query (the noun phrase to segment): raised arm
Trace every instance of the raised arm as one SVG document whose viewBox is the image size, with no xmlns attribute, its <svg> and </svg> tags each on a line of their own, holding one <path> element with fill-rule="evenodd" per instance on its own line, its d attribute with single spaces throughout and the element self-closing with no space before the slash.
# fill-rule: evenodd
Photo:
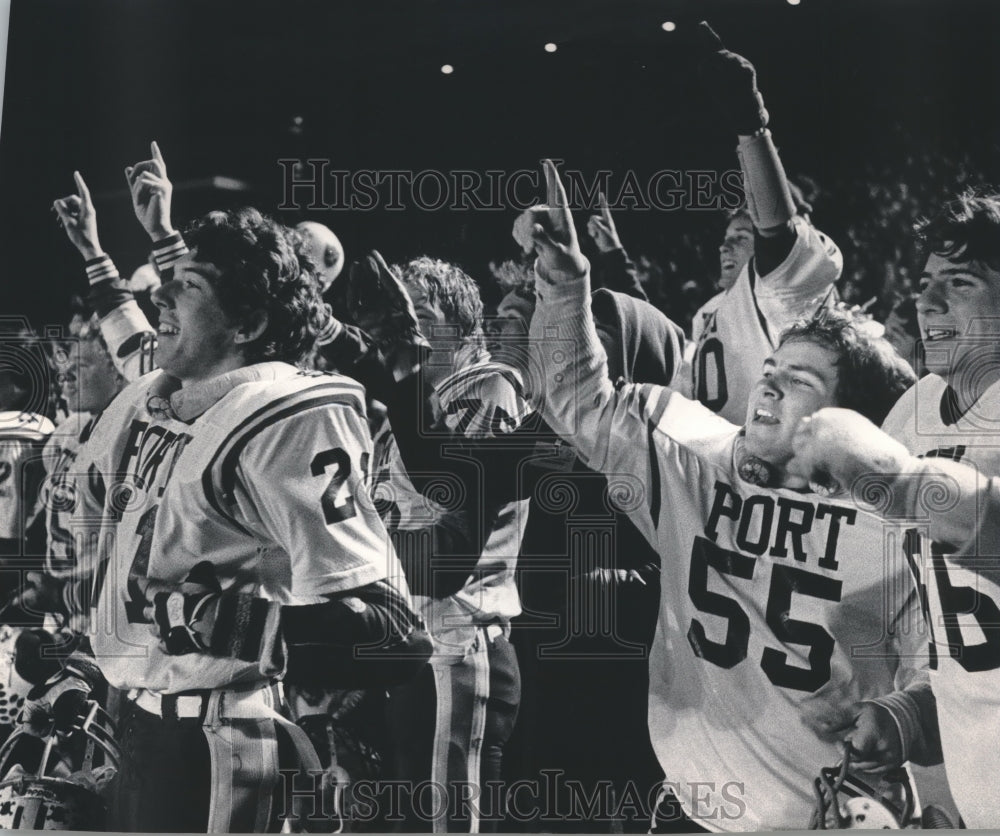
<svg viewBox="0 0 1000 836">
<path fill-rule="evenodd" d="M 713 99 L 721 126 L 738 137 L 737 153 L 743 175 L 748 212 L 755 227 L 754 263 L 757 276 L 775 285 L 759 296 L 763 299 L 762 311 L 769 319 L 781 317 L 781 309 L 773 310 L 783 298 L 787 303 L 792 289 L 808 303 L 823 295 L 839 277 L 842 270 L 842 258 L 835 244 L 812 227 L 796 206 L 790 185 L 768 127 L 769 115 L 758 87 L 756 69 L 746 58 L 726 49 L 719 38 L 707 23 L 701 22 L 699 34 L 705 51 L 700 68 L 708 93 Z M 772 303 L 770 296 L 779 296 Z"/>
<path fill-rule="evenodd" d="M 680 414 L 693 407 L 699 412 L 695 423 L 717 421 L 731 429 L 726 423 L 664 387 L 647 384 L 626 384 L 616 389 L 608 377 L 606 356 L 597 334 L 590 305 L 589 263 L 581 253 L 563 188 L 553 163 L 544 161 L 549 203 L 529 210 L 515 223 L 515 238 L 529 233 L 535 246 L 538 302 L 530 330 L 532 359 L 542 369 L 543 392 L 532 394 L 534 404 L 550 427 L 570 445 L 585 464 L 615 480 L 627 481 L 647 500 L 628 513 L 648 541 L 655 542 L 660 512 L 659 492 L 662 475 L 654 440 L 658 435 L 665 446 L 672 440 L 658 431 L 661 418 L 669 407 L 677 412 L 679 423 L 687 420 Z"/>
<path fill-rule="evenodd" d="M 126 381 L 131 381 L 152 370 L 155 335 L 152 327 L 136 302 L 131 291 L 121 279 L 112 259 L 103 250 L 98 235 L 97 214 L 87 185 L 79 172 L 74 172 L 76 193 L 55 201 L 53 206 L 70 241 L 83 256 L 90 289 L 87 301 L 98 317 L 102 334 L 116 368 Z"/>
<path fill-rule="evenodd" d="M 926 459 L 913 456 L 906 448 L 863 417 L 850 410 L 827 408 L 802 421 L 795 437 L 795 458 L 793 465 L 797 471 L 818 482 L 851 491 L 859 505 L 888 520 L 901 522 L 918 519 L 929 524 L 929 535 L 932 540 L 966 547 L 949 558 L 959 564 L 964 560 L 971 561 L 970 569 L 1000 575 L 1000 479 L 987 477 L 971 466 L 940 458 Z"/>
<path fill-rule="evenodd" d="M 587 230 L 599 251 L 594 269 L 594 289 L 601 287 L 620 292 L 648 302 L 648 297 L 639 281 L 635 265 L 628 256 L 622 243 L 605 197 L 602 191 L 599 195 L 600 213 L 590 216 L 587 225 Z"/>
</svg>

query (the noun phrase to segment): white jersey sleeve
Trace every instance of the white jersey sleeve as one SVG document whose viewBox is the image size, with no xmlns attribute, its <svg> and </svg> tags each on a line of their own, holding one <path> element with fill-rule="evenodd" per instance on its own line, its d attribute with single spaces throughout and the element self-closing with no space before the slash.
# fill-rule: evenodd
<svg viewBox="0 0 1000 836">
<path fill-rule="evenodd" d="M 116 369 L 126 382 L 132 382 L 155 368 L 154 354 L 156 342 L 154 330 L 129 290 L 122 288 L 118 271 L 111 258 L 106 254 L 87 263 L 86 270 L 91 287 L 90 301 L 98 313 L 100 330 Z"/>
<path fill-rule="evenodd" d="M 730 437 L 737 427 L 695 402 L 668 388 L 651 384 L 628 384 L 616 390 L 608 377 L 606 355 L 598 339 L 589 304 L 589 278 L 557 285 L 537 281 L 538 304 L 531 325 L 532 350 L 542 356 L 548 334 L 577 343 L 575 352 L 560 352 L 565 362 L 544 365 L 545 395 L 536 406 L 554 431 L 570 443 L 587 466 L 608 476 L 611 491 L 646 498 L 629 509 L 631 519 L 653 544 L 661 506 L 659 492 L 660 472 L 652 442 L 653 433 L 661 433 L 672 442 L 702 444 L 714 437 Z"/>
<path fill-rule="evenodd" d="M 757 303 L 771 333 L 772 341 L 776 342 L 782 331 L 801 318 L 811 316 L 831 291 L 843 271 L 843 257 L 837 245 L 826 235 L 801 218 L 797 216 L 794 220 L 796 239 L 789 254 L 779 266 L 765 275 L 759 275 L 754 289 Z"/>
<path fill-rule="evenodd" d="M 325 404 L 297 414 L 291 422 L 279 412 L 248 432 L 235 474 L 236 491 L 247 498 L 247 515 L 262 536 L 278 544 L 290 556 L 288 587 L 296 597 L 311 597 L 343 592 L 384 578 L 388 546 L 387 535 L 367 491 L 372 446 L 365 417 L 346 400 L 341 404 Z M 230 477 L 224 467 L 218 472 L 224 483 Z"/>
</svg>

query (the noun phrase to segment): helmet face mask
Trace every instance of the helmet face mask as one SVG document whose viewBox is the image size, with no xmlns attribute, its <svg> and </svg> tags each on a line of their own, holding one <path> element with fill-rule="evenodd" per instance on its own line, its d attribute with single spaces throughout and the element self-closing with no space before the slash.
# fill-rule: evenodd
<svg viewBox="0 0 1000 836">
<path fill-rule="evenodd" d="M 813 784 L 817 804 L 809 823 L 809 829 L 899 829 L 916 826 L 920 818 L 917 799 L 907 771 L 903 767 L 887 771 L 873 786 L 850 772 L 850 748 L 845 743 L 843 760 L 836 766 L 822 769 Z"/>
<path fill-rule="evenodd" d="M 92 699 L 77 717 L 68 732 L 51 733 L 46 739 L 29 734 L 23 724 L 14 731 L 0 750 L 0 830 L 105 830 L 107 805 L 102 794 L 117 771 L 121 755 L 114 740 L 113 721 Z"/>
</svg>

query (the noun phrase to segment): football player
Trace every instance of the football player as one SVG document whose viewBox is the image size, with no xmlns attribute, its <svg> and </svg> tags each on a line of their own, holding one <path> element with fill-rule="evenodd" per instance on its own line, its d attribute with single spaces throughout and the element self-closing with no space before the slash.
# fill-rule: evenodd
<svg viewBox="0 0 1000 836">
<path fill-rule="evenodd" d="M 26 569 L 39 568 L 41 560 L 31 524 L 44 474 L 41 451 L 55 427 L 43 413 L 47 398 L 47 363 L 40 346 L 24 322 L 10 321 L 0 331 L 0 571 L 0 664 L 0 741 L 5 740 L 13 730 L 18 711 L 31 686 L 15 668 L 16 643 L 24 627 L 41 624 L 41 613 L 17 607 L 14 600 Z"/>
<path fill-rule="evenodd" d="M 160 313 L 157 356 L 161 371 L 139 378 L 111 403 L 86 444 L 95 469 L 86 489 L 106 516 L 99 546 L 102 564 L 90 591 L 92 660 L 73 658 L 34 703 L 32 710 L 60 715 L 57 703 L 66 693 L 86 693 L 99 675 L 128 696 L 119 724 L 124 756 L 114 806 L 114 829 L 132 831 L 253 832 L 280 827 L 279 817 L 291 815 L 298 786 L 280 782 L 279 765 L 321 771 L 306 735 L 277 713 L 276 679 L 349 688 L 394 685 L 424 664 L 431 646 L 408 605 L 406 586 L 384 527 L 367 496 L 365 485 L 372 455 L 361 386 L 340 376 L 304 373 L 293 365 L 330 324 L 298 235 L 251 209 L 210 213 L 192 226 L 165 283 L 152 295 Z M 155 188 L 158 177 L 131 169 L 130 184 Z"/>
<path fill-rule="evenodd" d="M 885 420 L 883 429 L 915 455 L 972 464 L 989 478 L 1000 474 L 1000 195 L 965 193 L 945 206 L 938 215 L 917 229 L 926 244 L 927 258 L 920 281 L 917 314 L 923 346 L 923 363 L 930 372 L 906 393 Z M 995 552 L 982 552 L 949 539 L 929 536 L 917 526 L 907 532 L 905 547 L 927 608 L 936 652 L 930 676 L 938 703 L 946 770 L 957 806 L 968 827 L 998 827 L 1000 812 L 990 777 L 1000 760 L 991 741 L 997 734 L 1000 685 L 1000 583 L 997 578 Z"/>
<path fill-rule="evenodd" d="M 556 167 L 546 160 L 549 205 L 527 212 L 537 244 L 538 303 L 530 334 L 547 369 L 540 412 L 592 468 L 606 474 L 635 473 L 647 487 L 629 514 L 663 560 L 660 618 L 650 657 L 649 732 L 671 791 L 679 800 L 690 827 L 738 831 L 802 827 L 815 802 L 807 788 L 818 763 L 836 762 L 841 741 L 850 740 L 855 768 L 874 771 L 934 757 L 933 701 L 924 669 L 927 640 L 906 622 L 920 617 L 917 595 L 907 594 L 905 561 L 882 566 L 881 522 L 787 469 L 798 420 L 825 406 L 849 406 L 878 421 L 914 377 L 886 342 L 874 340 L 855 325 L 852 315 L 838 311 L 786 331 L 753 391 L 743 427 L 737 427 L 676 392 L 655 385 L 612 385 L 587 302 L 589 264 L 580 251 Z M 547 333 L 578 340 L 576 356 L 550 356 L 543 349 Z"/>
<path fill-rule="evenodd" d="M 795 200 L 767 126 L 769 116 L 756 85 L 756 71 L 748 59 L 724 49 L 716 34 L 703 21 L 699 33 L 710 49 L 700 66 L 722 124 L 740 137 L 737 152 L 743 173 L 747 207 L 731 216 L 720 249 L 720 292 L 695 314 L 691 331 L 695 346 L 691 369 L 693 397 L 732 423 L 741 423 L 763 360 L 775 350 L 780 333 L 798 318 L 811 315 L 831 295 L 842 270 L 842 255 L 834 242 L 810 225 L 807 204 Z"/>
<path fill-rule="evenodd" d="M 116 369 L 108 352 L 95 315 L 81 330 L 78 342 L 78 355 L 62 372 L 62 392 L 73 411 L 49 438 L 43 453 L 46 475 L 40 500 L 44 511 L 47 538 L 46 573 L 53 578 L 67 577 L 79 568 L 78 555 L 91 550 L 94 531 L 75 530 L 70 522 L 77 500 L 77 478 L 87 478 L 76 465 L 80 448 L 88 439 L 101 413 L 126 384 Z"/>
<path fill-rule="evenodd" d="M 100 413 L 124 385 L 106 350 L 95 317 L 77 332 L 78 339 L 66 346 L 66 353 L 56 356 L 63 396 L 72 411 L 46 439 L 42 454 L 45 477 L 41 486 L 35 524 L 43 524 L 46 538 L 44 571 L 35 570 L 25 573 L 26 584 L 48 592 L 48 597 L 57 597 L 65 580 L 87 576 L 94 567 L 101 520 L 98 512 L 85 521 L 82 515 L 71 521 L 77 502 L 77 481 L 86 479 L 86 464 L 81 462 L 82 474 L 76 464 L 81 445 L 85 443 Z M 29 686 L 39 684 L 58 670 L 62 661 L 73 652 L 86 628 L 86 614 L 81 612 L 67 613 L 62 606 L 53 606 L 40 626 L 17 632 L 14 659 L 16 670 Z M 23 613 L 22 624 L 35 625 L 40 612 Z"/>
<path fill-rule="evenodd" d="M 0 324 L 0 556 L 14 558 L 25 555 L 25 539 L 44 473 L 39 452 L 54 426 L 44 413 L 48 396 L 48 362 L 40 345 L 26 324 L 19 321 Z M 8 595 L 17 587 L 17 579 L 5 588 Z M 16 578 L 16 571 L 8 577 Z M 4 584 L 9 579 L 5 573 Z"/>
<path fill-rule="evenodd" d="M 510 635 L 510 621 L 522 611 L 513 575 L 527 517 L 526 500 L 516 499 L 512 490 L 508 500 L 496 503 L 484 498 L 483 518 L 489 526 L 471 572 L 465 568 L 457 590 L 447 596 L 415 595 L 414 600 L 436 641 L 431 664 L 412 681 L 391 691 L 389 716 L 390 733 L 395 745 L 398 777 L 415 783 L 428 780 L 448 789 L 450 802 L 432 821 L 422 820 L 419 808 L 411 809 L 407 827 L 438 832 L 495 828 L 500 811 L 491 810 L 480 820 L 483 802 L 462 805 L 470 790 L 477 800 L 486 781 L 500 780 L 503 748 L 512 731 L 520 699 L 520 674 Z M 374 495 L 401 555 L 426 552 L 419 544 L 429 526 L 446 515 L 449 501 L 435 490 L 453 491 L 451 505 L 472 491 L 486 498 L 498 476 L 488 468 L 470 477 L 438 450 L 450 441 L 512 439 L 532 412 L 523 397 L 520 377 L 514 369 L 491 361 L 482 341 L 483 306 L 476 283 L 457 266 L 423 256 L 405 265 L 400 277 L 430 351 L 417 365 L 408 391 L 435 412 L 433 417 L 411 406 L 408 420 L 430 429 L 421 460 L 434 462 L 415 470 L 396 444 L 393 427 L 386 426 L 376 434 L 376 477 Z M 427 586 L 426 579 L 414 579 L 414 585 Z M 506 458 L 519 455 L 515 446 Z"/>
</svg>

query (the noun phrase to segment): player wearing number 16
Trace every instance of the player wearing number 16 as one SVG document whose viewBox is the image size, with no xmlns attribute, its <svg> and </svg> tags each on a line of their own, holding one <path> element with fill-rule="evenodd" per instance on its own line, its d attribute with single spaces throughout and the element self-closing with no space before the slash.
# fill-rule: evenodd
<svg viewBox="0 0 1000 836">
<path fill-rule="evenodd" d="M 916 309 L 929 373 L 903 396 L 887 418 L 882 428 L 913 454 L 928 459 L 948 459 L 973 465 L 987 477 L 1000 476 L 1000 343 L 997 330 L 1000 319 L 1000 194 L 963 194 L 920 229 L 927 253 Z M 956 539 L 938 543 L 912 529 L 906 541 L 907 553 L 926 599 L 935 651 L 931 680 L 939 705 L 942 743 L 950 787 L 965 824 L 972 829 L 1000 827 L 1000 809 L 993 781 L 1000 767 L 1000 752 L 996 744 L 1000 731 L 1000 588 L 995 551 L 979 551 L 974 541 L 960 547 Z"/>
<path fill-rule="evenodd" d="M 752 392 L 744 427 L 737 427 L 676 392 L 654 385 L 613 386 L 607 377 L 605 356 L 589 311 L 589 265 L 581 253 L 555 166 L 547 163 L 548 207 L 533 208 L 536 261 L 538 305 L 529 336 L 539 349 L 550 334 L 577 342 L 577 352 L 559 363 L 545 350 L 545 394 L 537 405 L 545 418 L 591 467 L 605 474 L 636 473 L 646 490 L 627 504 L 631 518 L 662 557 L 661 616 L 650 656 L 649 731 L 669 787 L 693 822 L 712 830 L 746 831 L 803 827 L 814 804 L 809 787 L 816 763 L 838 762 L 842 740 L 851 739 L 855 768 L 872 771 L 933 757 L 933 703 L 926 670 L 926 639 L 904 560 L 882 561 L 882 522 L 788 470 L 798 420 L 826 406 L 849 407 L 880 421 L 914 376 L 886 342 L 868 337 L 847 313 L 836 311 L 786 331 Z"/>
</svg>

